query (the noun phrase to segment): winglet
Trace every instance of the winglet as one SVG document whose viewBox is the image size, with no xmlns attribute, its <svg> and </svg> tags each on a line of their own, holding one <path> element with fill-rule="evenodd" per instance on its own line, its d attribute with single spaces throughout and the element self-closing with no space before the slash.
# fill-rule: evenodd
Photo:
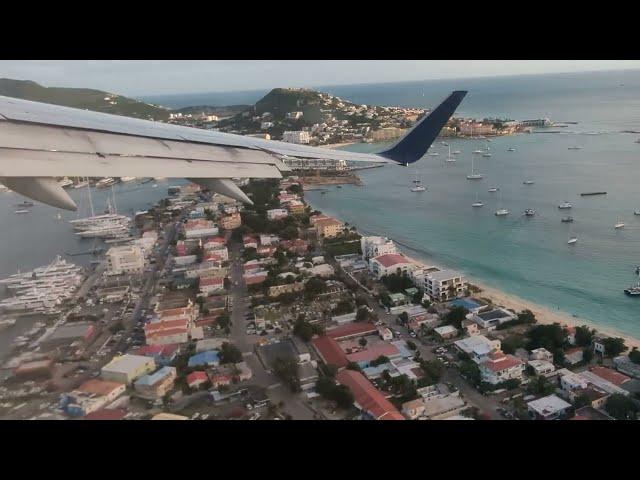
<svg viewBox="0 0 640 480">
<path fill-rule="evenodd" d="M 391 159 L 401 164 L 407 165 L 416 161 L 423 157 L 431 145 L 463 99 L 468 91 L 454 91 L 437 107 L 426 116 L 419 122 L 406 134 L 388 150 L 381 152 L 378 155 Z"/>
</svg>

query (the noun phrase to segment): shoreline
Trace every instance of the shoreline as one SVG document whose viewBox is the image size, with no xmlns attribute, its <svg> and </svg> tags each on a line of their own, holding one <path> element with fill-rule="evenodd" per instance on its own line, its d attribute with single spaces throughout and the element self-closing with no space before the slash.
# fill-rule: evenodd
<svg viewBox="0 0 640 480">
<path fill-rule="evenodd" d="M 486 298 L 491 299 L 494 305 L 520 312 L 527 309 L 534 313 L 538 324 L 549 324 L 558 323 L 563 326 L 576 327 L 585 325 L 591 328 L 596 329 L 598 333 L 604 334 L 609 336 L 623 338 L 629 351 L 634 347 L 640 348 L 640 339 L 627 335 L 612 328 L 602 327 L 590 320 L 579 317 L 574 317 L 570 314 L 561 310 L 554 310 L 551 308 L 503 291 L 497 288 L 490 286 L 465 274 L 468 282 L 480 288 L 482 292 L 470 295 L 471 297 Z M 441 265 L 427 265 L 423 262 L 408 255 L 399 247 L 399 251 L 409 260 L 419 266 L 432 266 L 443 269 Z"/>
<path fill-rule="evenodd" d="M 634 347 L 640 348 L 640 338 L 636 338 L 610 327 L 602 327 L 593 321 L 579 317 L 574 317 L 570 314 L 562 310 L 555 310 L 551 308 L 506 292 L 494 287 L 489 286 L 482 281 L 478 281 L 465 273 L 468 282 L 478 287 L 482 290 L 479 294 L 470 296 L 485 297 L 491 299 L 494 304 L 518 312 L 527 309 L 534 313 L 538 324 L 549 324 L 558 323 L 564 326 L 571 326 L 575 327 L 585 325 L 594 329 L 599 333 L 614 337 L 623 338 L 629 352 Z M 446 270 L 447 267 L 432 263 L 428 264 L 407 254 L 405 249 L 396 243 L 399 252 L 411 262 L 419 266 L 429 267 L 431 266 Z M 360 230 L 356 230 L 360 235 L 364 235 Z M 310 203 L 306 198 L 305 200 L 309 205 Z"/>
</svg>

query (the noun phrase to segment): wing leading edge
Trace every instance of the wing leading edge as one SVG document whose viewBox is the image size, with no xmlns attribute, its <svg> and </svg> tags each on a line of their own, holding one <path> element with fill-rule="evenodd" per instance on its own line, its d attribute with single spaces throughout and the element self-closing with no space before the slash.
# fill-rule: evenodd
<svg viewBox="0 0 640 480">
<path fill-rule="evenodd" d="M 120 176 L 155 176 L 187 178 L 215 191 L 245 202 L 251 202 L 230 178 L 280 178 L 289 168 L 282 162 L 281 157 L 313 158 L 378 163 L 412 163 L 422 157 L 467 92 L 453 92 L 445 101 L 423 119 L 391 148 L 379 154 L 368 154 L 286 143 L 94 112 L 0 96 L 0 182 L 26 196 L 60 208 L 75 210 L 74 202 L 52 177 L 67 176 L 93 177 Z"/>
</svg>

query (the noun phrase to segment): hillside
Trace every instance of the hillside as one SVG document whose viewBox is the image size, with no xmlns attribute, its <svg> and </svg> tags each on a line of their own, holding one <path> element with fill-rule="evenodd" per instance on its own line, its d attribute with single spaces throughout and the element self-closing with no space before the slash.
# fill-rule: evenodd
<svg viewBox="0 0 640 480">
<path fill-rule="evenodd" d="M 177 113 L 197 115 L 199 114 L 216 115 L 219 117 L 230 117 L 241 113 L 252 108 L 252 105 L 241 105 L 215 106 L 203 105 L 201 106 L 192 106 L 171 110 L 172 113 Z"/>
<path fill-rule="evenodd" d="M 45 87 L 34 82 L 2 78 L 0 82 L 0 95 L 34 101 L 59 105 L 131 117 L 166 121 L 169 117 L 169 110 L 122 96 L 108 93 L 100 90 L 76 88 Z"/>
</svg>

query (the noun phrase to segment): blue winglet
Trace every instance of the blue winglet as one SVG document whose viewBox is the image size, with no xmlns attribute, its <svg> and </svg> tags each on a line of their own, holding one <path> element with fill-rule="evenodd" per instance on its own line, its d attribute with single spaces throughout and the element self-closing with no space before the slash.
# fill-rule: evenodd
<svg viewBox="0 0 640 480">
<path fill-rule="evenodd" d="M 388 158 L 405 165 L 415 162 L 424 156 L 431 145 L 463 99 L 468 91 L 454 91 L 437 107 L 426 116 L 419 122 L 395 144 L 389 149 L 379 153 L 378 155 Z"/>
</svg>

